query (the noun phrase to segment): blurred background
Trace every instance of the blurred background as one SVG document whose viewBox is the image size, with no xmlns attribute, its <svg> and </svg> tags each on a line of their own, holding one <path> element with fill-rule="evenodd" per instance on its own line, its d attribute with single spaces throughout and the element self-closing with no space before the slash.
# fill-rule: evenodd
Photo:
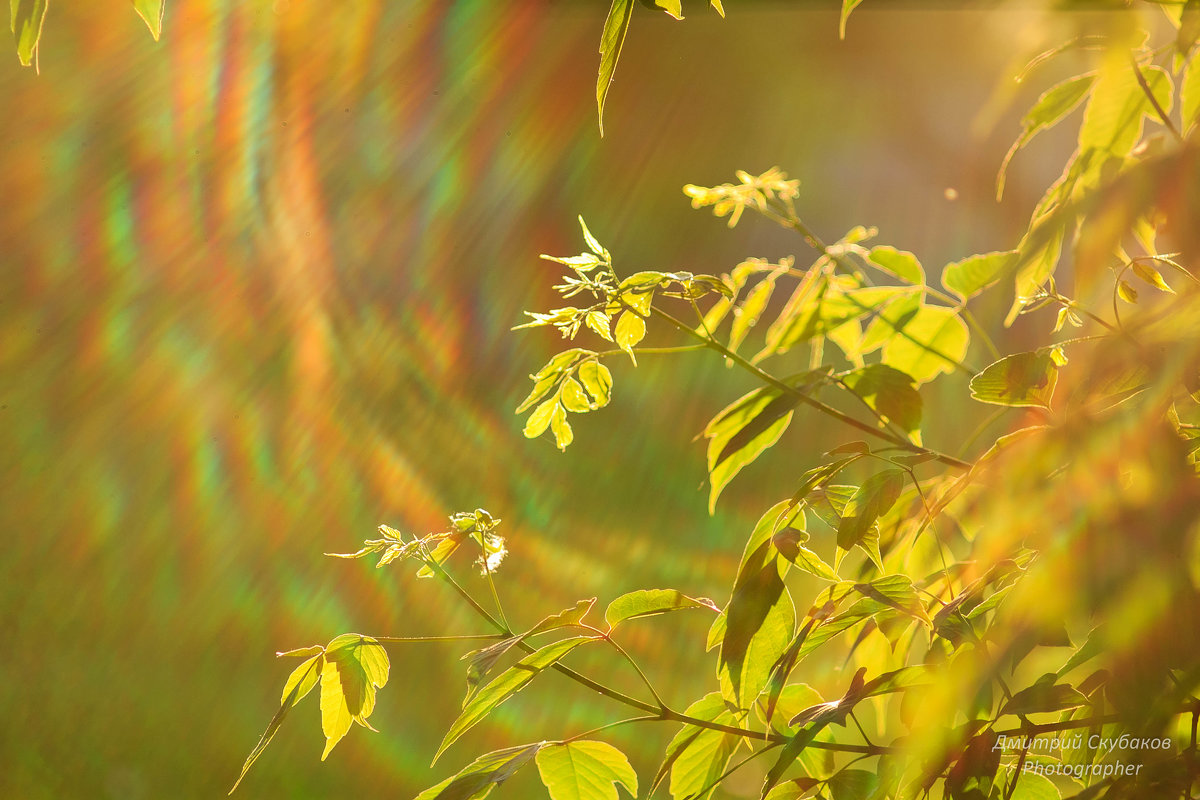
<svg viewBox="0 0 1200 800">
<path fill-rule="evenodd" d="M 857 224 L 878 225 L 882 242 L 915 251 L 932 273 L 949 260 L 1015 245 L 1034 203 L 1070 150 L 1070 130 L 1038 140 L 1014 162 L 1004 203 L 994 201 L 993 176 L 1030 100 L 1082 62 L 1069 53 L 1024 87 L 1010 78 L 1046 42 L 1068 39 L 1088 15 L 1006 7 L 953 11 L 926 4 L 864 3 L 839 42 L 837 3 L 728 2 L 725 21 L 696 1 L 683 23 L 637 6 L 599 138 L 593 96 L 604 2 L 360 1 L 341 4 L 168 0 L 163 41 L 155 43 L 127 3 L 51 4 L 36 74 L 5 49 L 0 75 L 7 110 L 0 123 L 0 521 L 7 544 L 0 565 L 0 710 L 0 796 L 18 798 L 142 798 L 222 796 L 274 711 L 288 670 L 275 651 L 325 642 L 343 631 L 396 635 L 487 632 L 454 597 L 404 564 L 384 570 L 321 555 L 351 551 L 383 521 L 412 534 L 442 529 L 450 513 L 482 506 L 501 518 L 511 551 L 498 580 L 511 617 L 529 624 L 586 596 L 606 601 L 635 587 L 670 587 L 725 602 L 743 541 L 761 511 L 791 492 L 795 467 L 839 442 L 817 418 L 799 416 L 778 450 L 735 480 L 710 518 L 699 432 L 707 418 L 753 385 L 704 353 L 615 364 L 613 405 L 576 423 L 576 442 L 564 456 L 547 440 L 525 441 L 513 409 L 528 390 L 528 375 L 562 344 L 551 330 L 510 332 L 524 310 L 550 307 L 556 268 L 536 256 L 579 253 L 578 213 L 628 273 L 644 267 L 722 273 L 747 256 L 812 258 L 797 238 L 749 216 L 734 230 L 689 206 L 682 185 L 720 183 L 776 165 L 802 181 L 799 209 L 827 241 Z M 298 706 L 237 793 L 243 797 L 411 796 L 489 749 L 582 731 L 624 711 L 553 675 L 504 706 L 429 769 L 428 764 L 463 695 L 462 647 L 425 644 L 391 648 L 393 671 L 373 719 L 378 735 L 356 727 L 323 764 L 317 700 Z M 687 614 L 630 627 L 627 643 L 674 704 L 713 690 L 715 658 L 697 659 L 709 619 Z M 671 729 L 652 737 L 616 734 L 647 782 Z M 949 413 L 930 421 L 925 442 L 955 451 L 973 423 Z M 571 661 L 637 691 L 603 653 Z M 1007 295 L 979 312 L 992 323 L 1007 309 Z M 732 782 L 729 796 L 757 791 L 756 782 Z M 834 687 L 840 678 L 812 673 L 805 681 Z"/>
</svg>

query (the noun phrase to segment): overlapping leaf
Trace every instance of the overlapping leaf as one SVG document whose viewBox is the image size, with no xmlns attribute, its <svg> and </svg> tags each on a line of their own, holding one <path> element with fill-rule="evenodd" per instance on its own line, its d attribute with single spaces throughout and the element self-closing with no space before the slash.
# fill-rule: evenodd
<svg viewBox="0 0 1200 800">
<path fill-rule="evenodd" d="M 615 747 L 604 742 L 584 740 L 543 747 L 537 754 L 536 761 L 541 778 L 549 793 L 551 800 L 618 800 L 616 785 L 622 785 L 632 796 L 637 797 L 638 787 L 637 776 L 625 755 Z"/>
</svg>

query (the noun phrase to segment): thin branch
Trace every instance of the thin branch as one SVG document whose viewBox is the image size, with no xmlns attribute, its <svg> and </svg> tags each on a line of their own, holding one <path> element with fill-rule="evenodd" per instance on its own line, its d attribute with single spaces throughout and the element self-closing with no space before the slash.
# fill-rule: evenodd
<svg viewBox="0 0 1200 800">
<path fill-rule="evenodd" d="M 410 643 L 433 642 L 489 640 L 500 640 L 507 637 L 503 634 L 497 633 L 495 634 L 460 635 L 430 636 L 408 637 L 376 636 L 370 637 L 381 643 Z"/>
</svg>

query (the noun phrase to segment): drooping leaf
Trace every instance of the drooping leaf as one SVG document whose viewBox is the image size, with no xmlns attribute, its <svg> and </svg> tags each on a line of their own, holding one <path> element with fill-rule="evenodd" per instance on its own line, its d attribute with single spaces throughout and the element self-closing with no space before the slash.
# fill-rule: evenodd
<svg viewBox="0 0 1200 800">
<path fill-rule="evenodd" d="M 842 5 L 839 24 L 839 38 L 845 40 L 846 27 L 848 19 L 853 11 L 863 0 L 842 0 Z"/>
<path fill-rule="evenodd" d="M 536 761 L 541 778 L 549 793 L 551 800 L 619 800 L 615 785 L 620 784 L 633 796 L 637 797 L 638 785 L 637 776 L 625 755 L 615 747 L 604 742 L 583 740 L 570 742 L 557 746 L 546 746 L 537 753 Z"/>
<path fill-rule="evenodd" d="M 592 640 L 587 637 L 572 637 L 546 646 L 523 658 L 515 665 L 502 673 L 481 689 L 464 708 L 447 733 L 434 757 L 434 763 L 446 749 L 464 733 L 484 718 L 495 708 L 521 690 L 543 671 L 551 667 L 579 645 Z"/>
<path fill-rule="evenodd" d="M 646 326 L 644 319 L 632 310 L 626 310 L 618 319 L 615 331 L 615 340 L 619 347 L 627 353 L 636 366 L 636 359 L 633 349 L 645 336 Z"/>
<path fill-rule="evenodd" d="M 729 760 L 740 745 L 741 739 L 737 735 L 709 729 L 684 725 L 675 735 L 666 750 L 666 755 L 651 789 L 651 794 L 666 776 L 670 774 L 669 792 L 677 800 L 688 798 L 701 800 L 711 794 L 711 790 L 701 795 L 702 791 L 723 773 Z M 714 691 L 690 705 L 685 712 L 686 716 L 735 726 L 737 718 L 729 711 L 721 694 Z"/>
<path fill-rule="evenodd" d="M 578 601 L 573 607 L 544 618 L 521 636 L 526 637 L 580 624 L 594 606 L 597 598 L 592 598 Z"/>
<path fill-rule="evenodd" d="M 729 336 L 728 348 L 735 352 L 751 329 L 756 325 L 767 306 L 776 285 L 776 273 L 772 273 L 757 283 L 747 294 L 744 300 L 733 309 L 734 317 Z"/>
<path fill-rule="evenodd" d="M 1049 350 L 1039 350 L 1005 357 L 987 367 L 970 381 L 970 390 L 972 398 L 986 403 L 1009 406 L 1036 406 L 1049 408 L 1058 377 L 1058 368 Z"/>
<path fill-rule="evenodd" d="M 598 117 L 600 133 L 603 137 L 603 117 L 605 101 L 612 81 L 623 44 L 630 24 L 633 8 L 633 0 L 613 0 L 603 28 L 599 52 L 601 57 L 597 86 Z"/>
<path fill-rule="evenodd" d="M 578 376 L 584 388 L 593 399 L 596 408 L 606 406 L 610 401 L 613 382 L 611 373 L 606 366 L 595 361 L 587 361 L 578 368 Z"/>
<path fill-rule="evenodd" d="M 1177 293 L 1166 282 L 1159 271 L 1149 264 L 1144 261 L 1134 261 L 1131 266 L 1133 271 L 1143 280 L 1161 291 L 1172 294 Z"/>
<path fill-rule="evenodd" d="M 882 356 L 883 362 L 910 376 L 919 384 L 928 382 L 941 373 L 955 370 L 966 353 L 969 343 L 969 331 L 965 323 L 953 309 L 936 306 L 922 305 L 912 317 L 883 345 Z"/>
<path fill-rule="evenodd" d="M 776 609 L 786 600 L 787 607 L 791 605 L 784 586 L 778 551 L 772 540 L 775 532 L 789 524 L 798 512 L 785 500 L 775 505 L 760 518 L 745 547 L 730 601 L 725 610 L 725 628 L 721 643 L 718 672 L 730 689 L 731 700 L 741 706 L 746 690 L 756 694 L 763 686 L 745 686 L 747 677 L 754 677 L 752 683 L 758 683 L 758 676 L 751 673 L 761 671 L 764 684 L 771 665 L 779 655 L 791 635 L 789 630 L 778 652 L 773 654 L 765 670 L 755 669 L 750 650 L 756 638 L 762 638 L 767 649 L 771 649 L 780 617 L 786 617 L 787 609 Z"/>
<path fill-rule="evenodd" d="M 561 404 L 556 404 L 553 409 L 550 419 L 550 426 L 556 441 L 556 445 L 560 451 L 564 451 L 573 442 L 573 431 L 571 426 L 566 417 L 566 408 Z"/>
<path fill-rule="evenodd" d="M 856 545 L 860 544 L 877 519 L 891 509 L 903 491 L 906 473 L 900 469 L 887 469 L 872 476 L 865 481 L 850 499 L 843 512 L 838 526 L 837 543 L 842 550 L 849 550 Z"/>
<path fill-rule="evenodd" d="M 693 598 L 672 589 L 636 590 L 620 596 L 611 602 L 605 612 L 605 618 L 610 629 L 627 620 L 637 618 L 661 614 L 677 610 L 695 608 L 704 608 L 719 612 L 719 608 L 708 598 Z"/>
<path fill-rule="evenodd" d="M 1016 251 L 1000 251 L 974 255 L 959 261 L 947 264 L 943 269 L 941 281 L 943 285 L 965 301 L 1003 278 L 1014 266 L 1018 255 Z"/>
<path fill-rule="evenodd" d="M 144 20 L 156 42 L 160 39 L 166 0 L 132 0 L 137 13 Z"/>
<path fill-rule="evenodd" d="M 390 667 L 386 654 L 380 644 L 374 639 L 357 634 L 344 634 L 337 637 L 326 646 L 321 674 L 321 705 L 322 729 L 326 738 L 326 745 L 322 755 L 323 761 L 355 722 L 370 728 L 366 720 L 374 710 L 376 689 L 386 684 Z"/>
<path fill-rule="evenodd" d="M 710 485 L 709 512 L 714 513 L 716 502 L 724 488 L 738 472 L 778 441 L 790 423 L 793 409 L 801 401 L 797 395 L 783 392 L 773 387 L 763 387 L 747 394 L 722 410 L 706 427 L 703 435 L 709 439 L 707 454 Z"/>
<path fill-rule="evenodd" d="M 322 651 L 318 647 L 318 653 L 307 659 L 294 669 L 286 680 L 279 710 L 275 714 L 253 749 L 244 762 L 238 777 L 228 794 L 232 795 L 257 759 L 265 750 L 281 726 L 289 710 L 313 689 L 324 666 Z"/>
<path fill-rule="evenodd" d="M 16 45 L 17 54 L 21 64 L 27 66 L 36 63 L 41 36 L 48 4 L 47 0 L 10 0 L 10 24 Z"/>
<path fill-rule="evenodd" d="M 884 271 L 910 284 L 921 286 L 925 284 L 925 277 L 924 270 L 914 254 L 908 251 L 902 251 L 890 246 L 875 246 L 869 252 L 868 258 L 870 262 Z"/>
<path fill-rule="evenodd" d="M 523 433 L 526 438 L 538 438 L 549 426 L 553 415 L 558 405 L 557 398 L 552 398 L 539 405 L 527 420 Z"/>
<path fill-rule="evenodd" d="M 843 381 L 851 391 L 861 398 L 872 408 L 910 434 L 919 431 L 923 412 L 923 402 L 912 377 L 886 364 L 873 364 L 845 375 Z"/>
<path fill-rule="evenodd" d="M 491 752 L 478 758 L 457 774 L 422 792 L 413 800 L 476 800 L 485 796 L 496 786 L 500 785 L 533 759 L 547 743 L 538 742 Z"/>
<path fill-rule="evenodd" d="M 997 199 L 1003 196 L 1007 167 L 1015 153 L 1029 143 L 1038 132 L 1054 126 L 1075 108 L 1087 94 L 1095 79 L 1095 75 L 1087 74 L 1070 78 L 1052 87 L 1042 94 L 1022 119 L 1023 130 L 1003 159 L 997 178 Z"/>
<path fill-rule="evenodd" d="M 1117 284 L 1117 293 L 1122 300 L 1130 304 L 1136 304 L 1138 301 L 1138 292 L 1130 283 L 1124 280 L 1119 280 Z"/>
<path fill-rule="evenodd" d="M 581 384 L 573 378 L 567 378 L 563 383 L 560 389 L 560 399 L 566 410 L 576 413 L 586 413 L 592 409 L 590 401 L 584 392 Z"/>
</svg>

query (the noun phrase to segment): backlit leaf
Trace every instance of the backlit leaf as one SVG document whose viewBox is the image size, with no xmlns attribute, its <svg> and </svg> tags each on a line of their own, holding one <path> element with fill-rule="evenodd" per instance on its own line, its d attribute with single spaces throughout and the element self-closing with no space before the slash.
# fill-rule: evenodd
<svg viewBox="0 0 1200 800">
<path fill-rule="evenodd" d="M 745 338 L 751 328 L 757 324 L 769 301 L 775 287 L 776 281 L 774 273 L 757 283 L 747 294 L 741 304 L 733 309 L 734 317 L 729 338 L 728 347 L 731 351 L 735 351 Z"/>
<path fill-rule="evenodd" d="M 1138 300 L 1138 294 L 1135 288 L 1128 282 L 1122 279 L 1118 281 L 1117 288 L 1117 293 L 1121 299 L 1130 304 L 1136 304 Z"/>
<path fill-rule="evenodd" d="M 585 389 L 593 399 L 597 408 L 607 405 L 610 400 L 613 383 L 611 373 L 605 365 L 593 360 L 585 362 L 579 367 L 577 374 Z"/>
<path fill-rule="evenodd" d="M 921 396 L 914 385 L 915 381 L 908 375 L 886 364 L 875 364 L 852 372 L 843 377 L 843 382 L 872 408 L 908 433 L 919 431 L 922 417 L 923 405 Z"/>
<path fill-rule="evenodd" d="M 924 285 L 925 281 L 924 271 L 916 257 L 913 253 L 896 249 L 890 246 L 876 246 L 869 251 L 868 258 L 870 262 L 884 271 L 910 284 L 919 286 Z"/>
<path fill-rule="evenodd" d="M 1080 152 L 1092 149 L 1118 156 L 1127 156 L 1141 136 L 1143 116 L 1156 113 L 1138 82 L 1133 66 L 1125 55 L 1111 54 L 1101 69 L 1091 92 L 1079 133 Z M 1169 113 L 1173 98 L 1172 83 L 1169 75 L 1158 66 L 1141 67 L 1142 76 L 1163 109 Z"/>
<path fill-rule="evenodd" d="M 942 284 L 965 301 L 984 289 L 1000 280 L 1016 264 L 1017 251 L 1001 251 L 975 255 L 962 260 L 945 265 L 942 274 Z"/>
<path fill-rule="evenodd" d="M 1031 686 L 1014 694 L 1002 708 L 1000 714 L 1023 715 L 1061 711 L 1082 706 L 1087 704 L 1087 698 L 1072 686 L 1055 682 L 1056 677 L 1052 672 L 1041 678 Z"/>
<path fill-rule="evenodd" d="M 740 745 L 741 739 L 736 735 L 713 730 L 684 725 L 675 735 L 666 750 L 666 757 L 656 776 L 651 793 L 669 772 L 671 795 L 678 800 L 693 798 L 700 800 L 712 792 L 699 793 L 723 773 L 729 760 Z M 724 724 L 735 725 L 738 719 L 729 711 L 721 694 L 714 691 L 690 705 L 684 712 L 686 716 Z"/>
<path fill-rule="evenodd" d="M 997 178 L 997 198 L 1002 197 L 1005 183 L 1005 177 L 1008 165 L 1015 153 L 1029 143 L 1038 132 L 1054 126 L 1077 106 L 1086 95 L 1096 77 L 1091 74 L 1072 77 L 1055 85 L 1042 94 L 1022 119 L 1023 130 L 1003 159 Z"/>
<path fill-rule="evenodd" d="M 723 489 L 734 476 L 776 442 L 790 424 L 793 409 L 799 402 L 799 396 L 770 387 L 765 387 L 750 392 L 721 411 L 706 427 L 703 435 L 709 439 L 707 454 L 710 485 L 709 510 L 713 514 L 717 500 Z"/>
<path fill-rule="evenodd" d="M 848 550 L 861 542 L 878 518 L 889 511 L 904 490 L 905 472 L 899 469 L 888 469 L 871 476 L 858 489 L 846 505 L 838 527 L 837 544 L 843 550 Z"/>
<path fill-rule="evenodd" d="M 27 66 L 36 62 L 41 35 L 48 4 L 46 0 L 10 0 L 11 28 L 15 40 L 18 58 L 22 65 Z"/>
<path fill-rule="evenodd" d="M 911 319 L 884 344 L 882 354 L 883 362 L 910 376 L 919 384 L 930 381 L 940 373 L 953 371 L 965 355 L 969 344 L 969 332 L 967 326 L 954 310 L 942 307 L 923 305 Z"/>
<path fill-rule="evenodd" d="M 1188 65 L 1182 81 L 1181 92 L 1181 109 L 1183 129 L 1186 133 L 1193 126 L 1200 122 L 1200 62 L 1193 59 Z"/>
<path fill-rule="evenodd" d="M 827 783 L 827 789 L 833 800 L 866 800 L 871 797 L 879 785 L 879 777 L 874 773 L 863 770 L 843 769 L 830 778 Z"/>
<path fill-rule="evenodd" d="M 1039 350 L 1005 357 L 990 365 L 970 381 L 971 397 L 982 402 L 1008 406 L 1037 406 L 1049 408 L 1058 378 L 1058 368 L 1049 350 Z"/>
<path fill-rule="evenodd" d="M 596 90 L 600 134 L 603 136 L 603 118 L 605 102 L 632 16 L 633 0 L 613 0 L 603 28 L 599 52 L 601 59 Z"/>
<path fill-rule="evenodd" d="M 155 41 L 160 39 L 166 0 L 132 0 L 137 13 L 146 23 Z"/>
<path fill-rule="evenodd" d="M 615 331 L 615 340 L 619 347 L 627 353 L 636 365 L 636 358 L 632 349 L 645 337 L 646 327 L 645 321 L 635 312 L 628 310 L 621 314 L 618 319 Z"/>
<path fill-rule="evenodd" d="M 322 728 L 326 738 L 326 746 L 322 755 L 323 761 L 354 722 L 370 728 L 366 720 L 374 709 L 376 688 L 386 685 L 390 669 L 389 661 L 381 645 L 374 639 L 357 634 L 344 634 L 337 637 L 326 646 L 321 674 L 321 702 Z"/>
<path fill-rule="evenodd" d="M 480 690 L 464 708 L 447 733 L 434 757 L 434 763 L 446 749 L 464 733 L 484 718 L 495 708 L 520 691 L 544 670 L 554 665 L 572 650 L 591 639 L 587 637 L 572 637 L 546 646 L 523 658 L 515 665 L 502 673 Z"/>
<path fill-rule="evenodd" d="M 1158 270 L 1143 261 L 1134 261 L 1131 266 L 1133 271 L 1143 280 L 1161 291 L 1168 293 L 1175 294 L 1175 291 L 1167 284 Z"/>
<path fill-rule="evenodd" d="M 579 413 L 585 413 L 591 410 L 591 404 L 586 396 L 580 383 L 571 377 L 564 381 L 560 390 L 560 400 L 568 411 Z"/>
<path fill-rule="evenodd" d="M 625 755 L 613 746 L 603 742 L 583 740 L 569 742 L 559 746 L 549 745 L 537 752 L 536 761 L 541 778 L 549 793 L 551 800 L 618 800 L 616 785 L 621 784 L 635 798 L 638 790 L 637 776 Z"/>
<path fill-rule="evenodd" d="M 845 40 L 846 27 L 848 19 L 853 11 L 863 0 L 842 0 L 842 5 L 839 24 L 839 38 Z"/>
<path fill-rule="evenodd" d="M 665 11 L 669 15 L 678 20 L 683 19 L 681 5 L 681 0 L 654 0 L 654 4 Z"/>
<path fill-rule="evenodd" d="M 1057 786 L 1048 778 L 1043 775 L 1030 771 L 1014 775 L 1012 779 L 1018 781 L 1010 796 L 1011 800 L 1060 800 L 1062 794 Z"/>
<path fill-rule="evenodd" d="M 536 438 L 544 432 L 550 424 L 552 416 L 558 406 L 557 399 L 552 398 L 539 405 L 527 420 L 522 433 L 527 438 Z"/>
<path fill-rule="evenodd" d="M 485 796 L 496 786 L 504 782 L 530 761 L 545 745 L 545 741 L 496 751 L 480 757 L 455 775 L 422 792 L 413 800 L 476 800 Z"/>
<path fill-rule="evenodd" d="M 672 589 L 651 589 L 635 591 L 622 595 L 611 602 L 605 612 L 605 618 L 610 629 L 627 620 L 641 617 L 652 616 L 682 609 L 703 608 L 719 612 L 715 604 L 706 598 L 693 598 Z"/>
<path fill-rule="evenodd" d="M 566 410 L 562 404 L 555 404 L 550 419 L 550 426 L 555 437 L 557 447 L 560 451 L 564 451 L 573 442 L 573 430 L 566 418 Z"/>
</svg>

